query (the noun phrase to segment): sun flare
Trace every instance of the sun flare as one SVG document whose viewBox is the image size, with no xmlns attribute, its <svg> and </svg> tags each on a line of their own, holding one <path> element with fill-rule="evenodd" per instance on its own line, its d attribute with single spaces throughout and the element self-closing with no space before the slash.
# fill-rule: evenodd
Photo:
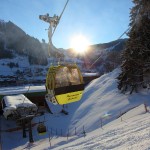
<svg viewBox="0 0 150 150">
<path fill-rule="evenodd" d="M 72 48 L 78 53 L 83 53 L 88 49 L 89 43 L 88 39 L 84 36 L 82 35 L 78 35 L 74 36 L 71 40 L 71 48 Z"/>
</svg>

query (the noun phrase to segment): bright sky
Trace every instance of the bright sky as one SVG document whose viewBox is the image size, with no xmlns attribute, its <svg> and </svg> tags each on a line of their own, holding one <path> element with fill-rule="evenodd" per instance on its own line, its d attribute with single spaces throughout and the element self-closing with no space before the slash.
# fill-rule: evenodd
<svg viewBox="0 0 150 150">
<path fill-rule="evenodd" d="M 56 47 L 61 48 L 70 48 L 71 38 L 76 35 L 81 34 L 85 36 L 91 44 L 96 44 L 109 42 L 115 40 L 128 28 L 129 20 L 129 16 L 130 8 L 132 8 L 133 4 L 131 0 L 74 0 L 70 0 L 53 37 L 53 43 Z M 47 13 L 51 16 L 55 15 L 60 15 L 67 0 L 1 0 L 0 5 L 0 19 L 7 21 L 11 21 L 24 30 L 28 34 L 40 40 L 45 39 L 48 43 L 48 37 L 47 33 L 48 23 L 39 20 L 39 16 Z"/>
</svg>

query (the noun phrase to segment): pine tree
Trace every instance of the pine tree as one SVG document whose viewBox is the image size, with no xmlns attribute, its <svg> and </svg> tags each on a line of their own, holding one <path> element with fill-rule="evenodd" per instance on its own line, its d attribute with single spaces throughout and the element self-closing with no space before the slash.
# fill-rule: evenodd
<svg viewBox="0 0 150 150">
<path fill-rule="evenodd" d="M 118 89 L 122 90 L 122 92 L 129 90 L 131 94 L 132 93 L 134 89 L 136 91 L 140 88 L 145 86 L 146 85 L 150 84 L 150 79 L 149 81 L 145 78 L 149 73 L 149 79 L 150 77 L 150 0 L 133 0 L 133 1 L 135 5 L 131 10 L 130 14 L 130 18 L 131 18 L 129 26 L 131 27 L 131 29 L 128 34 L 129 38 L 127 42 L 126 47 L 122 55 L 123 63 L 122 61 L 121 69 L 122 71 L 118 77 L 119 82 L 118 83 Z"/>
</svg>

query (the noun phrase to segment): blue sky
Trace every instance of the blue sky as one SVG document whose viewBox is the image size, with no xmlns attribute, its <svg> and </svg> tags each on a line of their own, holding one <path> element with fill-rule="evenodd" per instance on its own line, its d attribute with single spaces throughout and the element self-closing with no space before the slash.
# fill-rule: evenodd
<svg viewBox="0 0 150 150">
<path fill-rule="evenodd" d="M 71 38 L 75 35 L 82 34 L 87 37 L 90 42 L 90 44 L 94 44 L 105 43 L 115 40 L 128 28 L 129 22 L 129 15 L 130 9 L 133 5 L 132 0 L 70 0 L 56 30 L 56 31 L 53 37 L 53 43 L 56 47 L 61 48 L 70 48 L 70 42 Z M 48 41 L 47 31 L 44 29 L 47 29 L 49 25 L 43 21 L 39 20 L 39 15 L 49 13 L 50 16 L 56 15 L 60 15 L 67 0 L 0 0 L 0 19 L 7 21 L 11 21 L 24 30 L 28 34 L 40 40 L 44 39 Z"/>
</svg>

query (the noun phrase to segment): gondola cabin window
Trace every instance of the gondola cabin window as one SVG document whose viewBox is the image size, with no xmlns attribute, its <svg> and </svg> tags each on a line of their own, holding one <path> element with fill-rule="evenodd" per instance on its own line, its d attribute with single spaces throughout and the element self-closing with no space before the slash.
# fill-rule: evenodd
<svg viewBox="0 0 150 150">
<path fill-rule="evenodd" d="M 79 76 L 78 70 L 75 68 L 76 69 L 72 69 L 70 70 L 71 74 L 70 79 L 71 85 L 76 85 L 81 84 L 81 82 Z"/>
<path fill-rule="evenodd" d="M 61 67 L 63 68 L 58 68 L 60 69 L 56 71 L 55 82 L 55 86 L 56 88 L 60 87 L 69 86 L 70 83 L 68 77 L 69 71 L 67 67 Z"/>
<path fill-rule="evenodd" d="M 55 88 L 63 87 L 65 86 L 76 85 L 81 84 L 81 83 L 78 71 L 76 68 L 69 69 L 66 67 L 61 67 L 63 68 L 58 68 L 60 69 L 56 71 L 55 82 Z"/>
</svg>

